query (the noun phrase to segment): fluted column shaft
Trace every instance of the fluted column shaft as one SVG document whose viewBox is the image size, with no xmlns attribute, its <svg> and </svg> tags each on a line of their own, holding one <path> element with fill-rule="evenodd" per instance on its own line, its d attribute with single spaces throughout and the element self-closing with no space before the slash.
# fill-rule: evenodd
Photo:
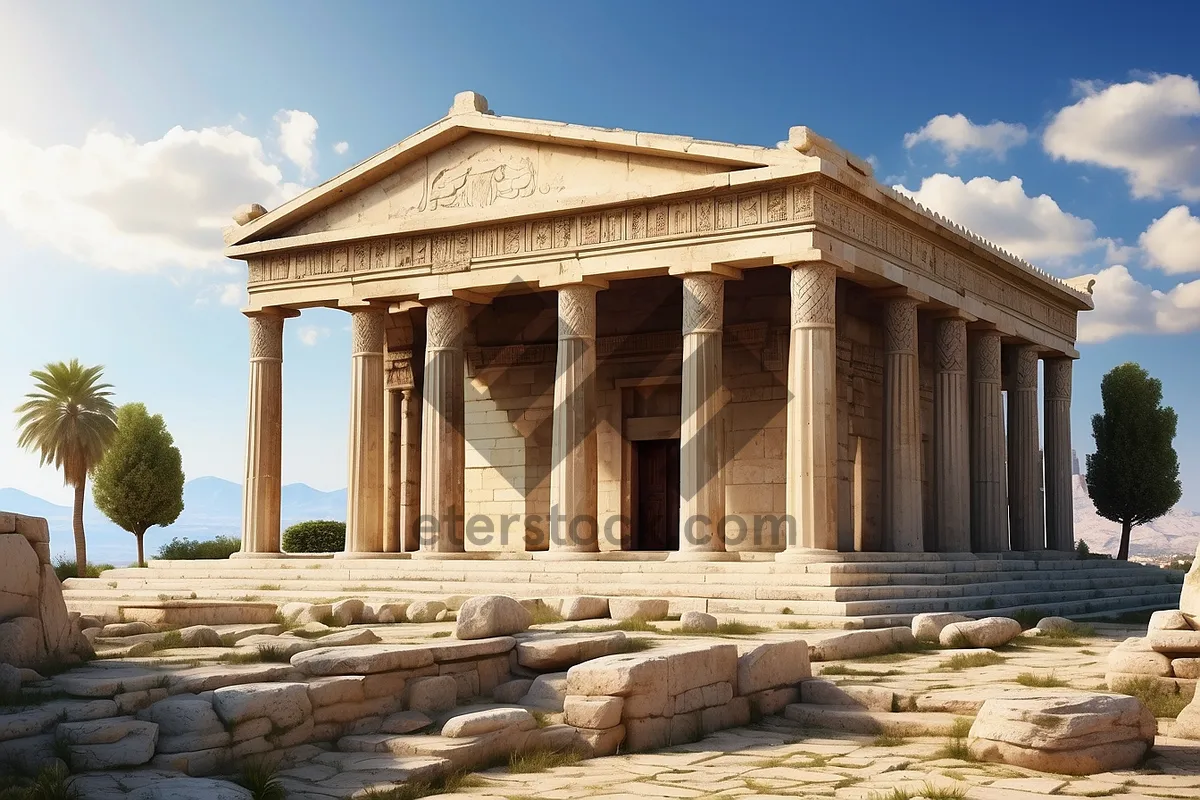
<svg viewBox="0 0 1200 800">
<path fill-rule="evenodd" d="M 1011 548 L 1015 551 L 1039 551 L 1045 549 L 1044 517 L 1041 493 L 1041 460 L 1038 424 L 1038 347 L 1031 345 L 1017 345 L 1012 348 L 1007 408 L 1008 414 L 1008 459 L 1010 532 Z"/>
<path fill-rule="evenodd" d="M 890 549 L 895 552 L 922 552 L 924 548 L 918 358 L 917 303 L 913 298 L 901 297 L 888 300 L 885 306 L 884 319 L 885 358 L 884 369 L 884 527 Z"/>
<path fill-rule="evenodd" d="M 426 326 L 427 330 L 421 427 L 421 552 L 432 554 L 464 552 L 464 467 L 465 463 L 464 424 L 464 353 L 463 338 L 467 316 L 466 300 L 448 297 L 429 300 L 427 304 Z"/>
<path fill-rule="evenodd" d="M 421 400 L 414 387 L 401 389 L 400 411 L 402 436 L 401 457 L 400 539 L 403 551 L 408 552 L 418 551 L 420 544 L 419 519 L 421 498 Z"/>
<path fill-rule="evenodd" d="M 978 553 L 1005 552 L 1009 550 L 1005 435 L 1001 369 L 1001 341 L 999 332 L 988 330 L 978 334 L 970 350 L 971 402 L 970 479 L 972 550 Z"/>
<path fill-rule="evenodd" d="M 722 451 L 724 435 L 723 336 L 724 277 L 712 273 L 683 274 L 683 357 L 681 377 L 680 480 L 679 550 L 673 557 L 679 559 L 713 560 L 725 557 L 724 523 L 725 505 L 724 455 Z"/>
<path fill-rule="evenodd" d="M 597 516 L 597 479 L 595 307 L 597 287 L 583 284 L 562 286 L 558 291 L 558 335 L 552 430 L 550 485 L 550 533 L 549 550 L 553 553 L 598 553 Z"/>
<path fill-rule="evenodd" d="M 1044 393 L 1045 470 L 1047 545 L 1050 549 L 1065 552 L 1074 551 L 1071 433 L 1070 427 L 1073 360 L 1065 357 L 1045 358 L 1044 365 L 1045 388 Z"/>
<path fill-rule="evenodd" d="M 348 446 L 348 472 L 346 554 L 365 554 L 382 553 L 384 548 L 385 473 L 384 382 L 385 311 L 374 306 L 351 310 L 351 379 L 350 422 Z"/>
<path fill-rule="evenodd" d="M 936 343 L 934 455 L 935 475 L 933 487 L 937 546 L 939 552 L 964 553 L 971 551 L 970 523 L 969 417 L 966 322 L 959 318 L 944 318 L 937 322 L 935 338 Z"/>
<path fill-rule="evenodd" d="M 394 389 L 385 389 L 384 396 L 385 460 L 385 507 L 383 552 L 399 552 L 403 549 L 402 545 L 403 537 L 401 531 L 401 506 L 403 493 L 402 460 L 403 435 L 400 411 L 401 391 Z"/>
<path fill-rule="evenodd" d="M 282 363 L 284 319 L 281 315 L 263 313 L 249 316 L 250 366 L 245 480 L 243 490 L 242 544 L 240 554 L 244 556 L 278 554 L 280 550 L 281 458 L 282 428 Z"/>
<path fill-rule="evenodd" d="M 777 559 L 805 558 L 812 550 L 837 550 L 837 414 L 836 391 L 836 269 L 830 264 L 814 263 L 795 266 L 791 274 L 791 312 L 788 372 L 788 390 L 786 460 L 786 512 L 789 526 L 787 548 Z"/>
</svg>

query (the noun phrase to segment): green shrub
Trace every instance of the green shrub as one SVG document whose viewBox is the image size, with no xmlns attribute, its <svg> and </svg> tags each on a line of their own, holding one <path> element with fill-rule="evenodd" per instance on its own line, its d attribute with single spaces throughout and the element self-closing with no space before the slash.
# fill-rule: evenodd
<svg viewBox="0 0 1200 800">
<path fill-rule="evenodd" d="M 345 549 L 346 526 L 344 522 L 329 520 L 313 520 L 292 525 L 282 535 L 282 549 L 289 553 L 325 553 L 340 552 Z"/>
<path fill-rule="evenodd" d="M 70 578 L 77 577 L 76 561 L 63 555 L 58 555 L 54 561 L 54 569 L 56 574 L 60 581 Z M 86 577 L 93 578 L 99 577 L 103 571 L 114 569 L 113 565 L 107 564 L 87 564 Z"/>
<path fill-rule="evenodd" d="M 212 540 L 197 541 L 186 538 L 173 538 L 170 543 L 162 545 L 158 551 L 157 558 L 163 560 L 203 560 L 226 559 L 232 554 L 239 551 L 241 547 L 240 539 L 229 536 L 220 536 Z"/>
</svg>

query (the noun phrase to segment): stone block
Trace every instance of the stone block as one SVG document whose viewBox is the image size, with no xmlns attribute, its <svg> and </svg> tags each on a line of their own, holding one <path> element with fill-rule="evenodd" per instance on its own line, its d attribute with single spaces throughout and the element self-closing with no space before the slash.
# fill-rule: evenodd
<svg viewBox="0 0 1200 800">
<path fill-rule="evenodd" d="M 794 686 L 811 677 L 809 658 L 809 647 L 804 640 L 761 644 L 745 650 L 738 655 L 736 693 L 746 695 L 769 689 Z"/>
<path fill-rule="evenodd" d="M 123 715 L 133 714 L 168 696 L 168 690 L 160 688 L 149 689 L 122 693 L 114 696 L 113 700 L 117 707 L 117 713 Z"/>
<path fill-rule="evenodd" d="M 516 647 L 518 663 L 524 667 L 540 671 L 562 670 L 582 662 L 605 656 L 624 652 L 629 640 L 622 631 L 575 634 L 521 640 Z"/>
<path fill-rule="evenodd" d="M 148 764 L 155 769 L 183 773 L 193 777 L 210 775 L 224 772 L 232 760 L 232 750 L 226 747 L 215 748 L 189 752 L 159 753 Z"/>
<path fill-rule="evenodd" d="M 697 741 L 702 737 L 701 713 L 697 711 L 687 713 L 676 714 L 669 718 L 670 726 L 670 740 L 672 745 L 686 744 Z"/>
<path fill-rule="evenodd" d="M 1148 625 L 1148 630 L 1193 630 L 1193 626 L 1187 617 L 1180 611 L 1176 609 L 1155 611 L 1151 616 Z"/>
<path fill-rule="evenodd" d="M 317 604 L 302 602 L 290 602 L 285 604 L 280 608 L 280 612 L 284 618 L 297 623 L 323 623 L 332 616 L 332 605 L 324 603 Z"/>
<path fill-rule="evenodd" d="M 158 724 L 122 717 L 101 720 L 59 724 L 55 731 L 55 740 L 66 748 L 69 766 L 76 771 L 109 769 L 138 766 L 147 763 L 153 757 L 158 738 Z"/>
<path fill-rule="evenodd" d="M 627 734 L 627 730 L 624 724 L 604 730 L 595 730 L 581 729 L 577 730 L 578 739 L 591 757 L 599 757 L 616 754 Z"/>
<path fill-rule="evenodd" d="M 332 676 L 314 679 L 307 684 L 310 703 L 314 708 L 341 703 L 354 703 L 364 701 L 364 676 Z M 403 688 L 403 679 L 399 684 Z"/>
<path fill-rule="evenodd" d="M 747 697 L 733 697 L 726 704 L 703 709 L 700 713 L 702 733 L 706 735 L 719 730 L 747 725 L 751 722 L 751 705 Z"/>
<path fill-rule="evenodd" d="M 565 721 L 569 725 L 579 728 L 602 730 L 613 728 L 620 724 L 625 700 L 619 697 L 593 697 L 569 695 L 564 700 Z"/>
<path fill-rule="evenodd" d="M 692 633 L 709 633 L 716 632 L 718 628 L 718 622 L 716 617 L 710 614 L 698 611 L 684 611 L 680 618 L 680 629 L 685 632 Z"/>
<path fill-rule="evenodd" d="M 398 698 L 383 697 L 357 702 L 345 702 L 318 707 L 313 710 L 312 719 L 316 724 L 339 723 L 347 723 L 365 717 L 389 713 L 401 705 Z"/>
<path fill-rule="evenodd" d="M 353 624 L 361 621 L 363 616 L 365 605 L 362 600 L 354 598 L 339 600 L 331 605 L 331 615 L 340 625 L 345 626 Z"/>
<path fill-rule="evenodd" d="M 292 659 L 292 666 L 311 676 L 348 675 L 362 675 L 399 670 L 416 669 L 434 664 L 434 657 L 429 647 L 412 645 L 382 644 L 372 644 L 343 647 L 321 648 L 296 654 Z"/>
<path fill-rule="evenodd" d="M 0 621 L 17 617 L 34 617 L 38 615 L 38 603 L 40 572 L 40 562 L 29 542 L 22 536 L 15 533 L 0 534 Z"/>
<path fill-rule="evenodd" d="M 571 596 L 563 599 L 560 610 L 560 614 L 564 620 L 573 621 L 604 618 L 609 616 L 609 598 L 593 596 Z"/>
<path fill-rule="evenodd" d="M 911 629 L 907 627 L 885 628 L 854 631 L 829 637 L 810 645 L 810 661 L 826 661 L 852 659 L 892 652 L 902 648 L 911 647 L 915 642 Z"/>
<path fill-rule="evenodd" d="M 1177 654 L 1183 654 L 1200 653 L 1200 630 L 1149 630 L 1146 639 L 1151 649 L 1160 653 Z"/>
<path fill-rule="evenodd" d="M 972 621 L 972 618 L 963 615 L 950 613 L 922 613 L 914 616 L 910 627 L 914 638 L 920 641 L 938 642 L 942 629 L 952 623 Z"/>
<path fill-rule="evenodd" d="M 312 714 L 312 708 L 305 683 L 259 683 L 222 687 L 213 692 L 213 706 L 220 719 L 228 725 L 234 725 L 245 720 L 261 717 L 271 720 L 277 727 L 286 728 L 293 727 Z"/>
<path fill-rule="evenodd" d="M 379 728 L 379 732 L 401 735 L 418 731 L 432 724 L 431 719 L 423 713 L 415 711 L 404 711 L 391 714 L 383 719 Z"/>
<path fill-rule="evenodd" d="M 585 662 L 567 670 L 567 693 L 588 696 L 598 695 L 627 696 L 635 693 L 667 695 L 668 685 L 668 663 L 664 656 L 654 653 L 631 653 L 609 656 Z"/>
<path fill-rule="evenodd" d="M 426 713 L 434 713 L 451 709 L 456 705 L 457 697 L 457 684 L 452 676 L 439 676 L 416 679 L 410 682 L 408 688 L 408 706 L 410 710 Z"/>
<path fill-rule="evenodd" d="M 568 673 L 545 673 L 535 678 L 528 691 L 521 699 L 520 704 L 546 711 L 555 712 L 563 712 L 563 704 L 567 693 Z"/>
<path fill-rule="evenodd" d="M 516 703 L 528 692 L 533 683 L 533 679 L 515 679 L 498 685 L 492 692 L 492 696 L 497 702 L 508 703 Z"/>
<path fill-rule="evenodd" d="M 669 601 L 665 599 L 659 599 L 628 597 L 615 598 L 608 599 L 609 616 L 615 620 L 638 619 L 653 621 L 666 619 L 669 613 Z"/>
<path fill-rule="evenodd" d="M 752 714 L 758 716 L 768 716 L 780 714 L 787 705 L 798 702 L 800 695 L 800 689 L 795 687 L 764 690 L 750 694 L 744 695 L 749 703 Z"/>
<path fill-rule="evenodd" d="M 1115 648 L 1108 656 L 1108 671 L 1115 672 L 1142 674 L 1163 677 L 1172 676 L 1172 661 L 1168 656 L 1157 652 Z"/>
<path fill-rule="evenodd" d="M 37 617 L 23 616 L 14 618 L 0 624 L 0 653 L 4 654 L 5 662 L 15 667 L 39 667 L 46 659 L 46 652 L 41 621 Z"/>
<path fill-rule="evenodd" d="M 991 617 L 969 622 L 952 623 L 943 628 L 938 640 L 943 646 L 952 647 L 990 648 L 1004 645 L 1022 633 L 1021 625 L 1015 620 L 1004 617 Z"/>
<path fill-rule="evenodd" d="M 738 666 L 738 653 L 737 646 L 733 644 L 717 644 L 695 647 L 681 647 L 663 651 L 662 656 L 668 661 L 668 678 L 667 693 L 673 696 L 683 693 L 690 689 L 715 683 L 726 682 L 733 683 L 737 682 Z"/>
<path fill-rule="evenodd" d="M 482 735 L 510 728 L 520 731 L 532 730 L 538 726 L 537 721 L 526 708 L 497 708 L 457 715 L 449 719 L 442 728 L 441 735 L 450 738 L 461 738 Z"/>
<path fill-rule="evenodd" d="M 160 738 L 194 735 L 205 735 L 225 731 L 225 727 L 213 708 L 211 700 L 192 694 L 181 694 L 161 699 L 136 713 L 137 719 L 158 724 Z M 207 749 L 202 747 L 182 749 Z"/>
<path fill-rule="evenodd" d="M 447 610 L 446 604 L 440 601 L 432 600 L 413 601 L 405 610 L 405 619 L 412 623 L 430 623 L 436 621 L 439 615 Z"/>
<path fill-rule="evenodd" d="M 250 719 L 234 725 L 231 730 L 231 742 L 235 745 L 242 742 L 264 737 L 271 733 L 274 727 L 272 721 L 264 717 Z"/>
<path fill-rule="evenodd" d="M 1173 675 L 1178 678 L 1191 679 L 1200 679 L 1200 658 L 1178 658 L 1171 661 L 1171 666 Z"/>
<path fill-rule="evenodd" d="M 661 749 L 671 745 L 671 719 L 666 717 L 648 717 L 628 720 L 624 723 L 625 731 L 624 743 L 626 752 L 643 752 Z"/>
<path fill-rule="evenodd" d="M 156 747 L 156 753 L 186 753 L 217 748 L 228 748 L 231 743 L 231 736 L 227 731 L 221 730 L 216 732 L 200 733 L 193 733 L 169 736 L 160 735 Z"/>
<path fill-rule="evenodd" d="M 376 619 L 379 624 L 390 624 L 403 622 L 406 618 L 406 612 L 410 603 L 406 602 L 389 602 L 379 606 L 376 612 Z"/>
<path fill-rule="evenodd" d="M 182 778 L 177 777 L 158 780 L 134 790 L 128 796 L 128 800 L 197 800 L 201 797 L 205 800 L 253 800 L 253 795 L 250 790 L 225 780 L 212 780 L 201 777 L 192 777 Z"/>
<path fill-rule="evenodd" d="M 361 683 L 363 699 L 372 699 L 380 697 L 402 697 L 407 680 L 413 677 L 410 671 L 396 671 L 371 674 L 362 677 Z M 431 665 L 429 672 L 433 674 Z M 422 677 L 421 674 L 414 677 Z"/>
</svg>

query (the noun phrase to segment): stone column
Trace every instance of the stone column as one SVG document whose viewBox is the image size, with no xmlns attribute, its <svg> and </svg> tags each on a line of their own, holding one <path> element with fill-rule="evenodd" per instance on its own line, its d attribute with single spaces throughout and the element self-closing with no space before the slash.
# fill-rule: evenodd
<svg viewBox="0 0 1200 800">
<path fill-rule="evenodd" d="M 383 551 L 391 553 L 397 553 L 403 550 L 403 538 L 401 524 L 401 508 L 403 493 L 402 459 L 403 441 L 403 434 L 400 410 L 401 390 L 388 388 L 384 394 L 385 464 L 385 510 Z"/>
<path fill-rule="evenodd" d="M 787 549 L 775 557 L 780 561 L 809 559 L 837 550 L 837 446 L 836 357 L 836 267 L 821 262 L 794 266 L 791 275 L 791 312 L 788 369 L 788 388 L 786 460 L 786 513 L 789 527 Z"/>
<path fill-rule="evenodd" d="M 464 490 L 464 335 L 467 319 L 467 301 L 454 297 L 442 297 L 427 300 L 425 366 L 423 387 L 421 452 L 420 557 L 451 557 L 465 551 L 464 534 L 465 513 Z"/>
<path fill-rule="evenodd" d="M 1001 378 L 1001 340 L 998 331 L 984 330 L 975 338 L 970 352 L 971 454 L 970 479 L 972 550 L 978 553 L 1005 552 L 1009 550 L 1006 466 L 1006 447 L 1003 412 L 1004 408 Z"/>
<path fill-rule="evenodd" d="M 421 399 L 414 386 L 401 390 L 400 412 L 402 437 L 401 448 L 401 464 L 400 539 L 403 552 L 414 552 L 420 548 L 420 534 L 418 520 L 420 513 L 421 493 Z"/>
<path fill-rule="evenodd" d="M 1011 548 L 1015 551 L 1039 551 L 1045 549 L 1044 516 L 1041 495 L 1041 461 L 1038 424 L 1038 348 L 1033 345 L 1017 345 L 1012 348 L 1007 404 L 1008 420 L 1008 453 L 1009 511 Z"/>
<path fill-rule="evenodd" d="M 597 517 L 596 352 L 595 346 L 597 286 L 574 284 L 558 288 L 558 335 L 552 430 L 550 485 L 550 533 L 548 558 L 587 556 L 598 552 Z"/>
<path fill-rule="evenodd" d="M 1065 356 L 1044 359 L 1044 370 L 1045 488 L 1047 543 L 1049 549 L 1065 552 L 1073 552 L 1075 547 L 1073 517 L 1072 457 L 1070 419 L 1073 361 Z"/>
<path fill-rule="evenodd" d="M 242 544 L 238 557 L 277 557 L 280 552 L 281 460 L 282 426 L 282 365 L 284 316 L 278 313 L 260 312 L 249 315 L 250 368 L 245 480 L 243 490 Z"/>
<path fill-rule="evenodd" d="M 934 504 L 938 552 L 957 553 L 971 553 L 969 441 L 970 436 L 967 373 L 967 345 L 966 322 L 960 318 L 945 318 L 938 320 L 936 327 L 936 366 L 934 404 L 935 421 L 934 436 Z"/>
<path fill-rule="evenodd" d="M 736 555 L 725 552 L 724 530 L 725 496 L 723 439 L 724 435 L 723 335 L 724 277 L 711 273 L 683 274 L 683 357 L 681 375 L 680 479 L 679 550 L 668 558 L 675 560 L 734 560 Z"/>
<path fill-rule="evenodd" d="M 347 527 L 345 557 L 378 556 L 384 552 L 385 467 L 384 386 L 385 310 L 376 306 L 351 309 L 351 389 L 348 451 Z"/>
<path fill-rule="evenodd" d="M 917 314 L 917 301 L 907 297 L 896 297 L 887 301 L 884 312 L 885 361 L 884 366 L 884 536 L 889 550 L 896 552 L 923 552 L 924 548 L 919 380 Z"/>
</svg>

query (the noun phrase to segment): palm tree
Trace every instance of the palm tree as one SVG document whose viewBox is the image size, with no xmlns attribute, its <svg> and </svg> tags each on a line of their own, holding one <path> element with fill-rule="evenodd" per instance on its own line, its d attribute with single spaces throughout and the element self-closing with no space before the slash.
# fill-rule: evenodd
<svg viewBox="0 0 1200 800">
<path fill-rule="evenodd" d="M 63 471 L 64 483 L 74 488 L 73 528 L 75 541 L 77 576 L 86 577 L 87 564 L 83 512 L 86 479 L 90 471 L 99 461 L 116 432 L 116 411 L 111 399 L 111 385 L 100 382 L 103 366 L 83 367 L 76 358 L 69 363 L 55 362 L 30 373 L 37 387 L 15 411 L 20 415 L 18 446 L 39 453 L 42 465 L 52 464 Z"/>
</svg>

